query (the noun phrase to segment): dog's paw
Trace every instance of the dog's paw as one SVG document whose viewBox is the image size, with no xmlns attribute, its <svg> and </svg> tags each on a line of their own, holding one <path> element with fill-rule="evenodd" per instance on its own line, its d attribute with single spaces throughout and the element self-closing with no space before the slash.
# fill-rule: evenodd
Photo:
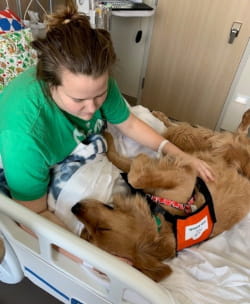
<svg viewBox="0 0 250 304">
<path fill-rule="evenodd" d="M 150 161 L 151 159 L 150 157 L 145 154 L 140 154 L 133 159 L 132 160 L 130 171 L 132 171 L 136 174 L 140 175 L 141 174 L 145 171 L 145 169 Z"/>
<path fill-rule="evenodd" d="M 114 144 L 113 136 L 111 135 L 112 134 L 106 131 L 104 131 L 103 134 L 104 137 L 107 142 L 108 146 L 108 147 L 112 147 Z"/>
<path fill-rule="evenodd" d="M 141 189 L 145 188 L 144 181 L 144 176 L 138 175 L 134 172 L 129 172 L 128 177 L 129 184 L 133 186 L 133 187 L 137 189 Z"/>
<path fill-rule="evenodd" d="M 157 111 L 152 111 L 152 114 L 161 121 L 163 122 L 166 127 L 172 126 L 173 125 L 171 121 L 169 119 L 163 112 Z"/>
<path fill-rule="evenodd" d="M 250 109 L 249 109 L 243 114 L 242 119 L 242 120 L 236 131 L 237 133 L 247 135 L 248 133 L 248 131 L 250 127 Z"/>
<path fill-rule="evenodd" d="M 135 158 L 133 159 L 131 165 L 130 170 L 128 176 L 129 183 L 134 187 L 138 189 L 141 189 L 145 187 L 148 181 L 148 179 L 151 175 L 149 164 L 151 162 L 151 158 L 148 156 L 144 154 L 140 154 Z"/>
</svg>

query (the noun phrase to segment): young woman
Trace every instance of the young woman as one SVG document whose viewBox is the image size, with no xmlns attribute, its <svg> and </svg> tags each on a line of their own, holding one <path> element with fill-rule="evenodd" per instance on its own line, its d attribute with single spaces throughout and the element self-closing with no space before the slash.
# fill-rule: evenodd
<svg viewBox="0 0 250 304">
<path fill-rule="evenodd" d="M 1 95 L 0 100 L 0 152 L 4 177 L 5 177 L 12 198 L 36 212 L 40 212 L 46 208 L 48 187 L 50 182 L 50 170 L 54 165 L 63 160 L 74 150 L 78 143 L 92 134 L 102 132 L 105 120 L 115 125 L 121 132 L 155 151 L 161 146 L 162 152 L 180 156 L 188 160 L 193 166 L 201 177 L 205 179 L 214 179 L 209 166 L 204 162 L 185 153 L 169 142 L 165 142 L 163 137 L 146 124 L 131 114 L 115 82 L 110 76 L 110 70 L 115 61 L 116 57 L 109 33 L 104 30 L 91 28 L 87 17 L 78 13 L 73 4 L 68 7 L 48 17 L 48 30 L 45 38 L 36 40 L 32 44 L 38 54 L 38 62 L 36 67 L 31 67 L 11 82 Z"/>
</svg>

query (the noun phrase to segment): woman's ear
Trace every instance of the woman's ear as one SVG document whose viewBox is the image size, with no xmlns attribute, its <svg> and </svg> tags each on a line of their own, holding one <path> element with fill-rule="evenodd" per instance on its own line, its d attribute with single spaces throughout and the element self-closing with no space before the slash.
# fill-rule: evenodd
<svg viewBox="0 0 250 304">
<path fill-rule="evenodd" d="M 137 254 L 134 261 L 133 262 L 133 266 L 144 273 L 146 275 L 156 282 L 160 281 L 166 277 L 171 274 L 172 270 L 169 266 L 161 262 L 156 258 L 151 256 L 146 253 L 141 253 L 143 254 Z"/>
</svg>

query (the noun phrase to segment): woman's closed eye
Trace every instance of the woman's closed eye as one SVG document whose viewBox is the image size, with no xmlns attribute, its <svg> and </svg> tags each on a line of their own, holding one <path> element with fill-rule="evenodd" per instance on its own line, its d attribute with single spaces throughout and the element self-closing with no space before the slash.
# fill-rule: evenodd
<svg viewBox="0 0 250 304">
<path fill-rule="evenodd" d="M 99 95 L 96 96 L 92 98 L 76 98 L 72 97 L 72 99 L 73 101 L 78 103 L 83 102 L 89 99 L 96 99 L 104 96 L 107 92 L 107 90 L 104 91 L 104 92 Z"/>
<path fill-rule="evenodd" d="M 79 103 L 85 101 L 85 99 L 82 99 L 72 98 L 73 101 Z"/>
</svg>

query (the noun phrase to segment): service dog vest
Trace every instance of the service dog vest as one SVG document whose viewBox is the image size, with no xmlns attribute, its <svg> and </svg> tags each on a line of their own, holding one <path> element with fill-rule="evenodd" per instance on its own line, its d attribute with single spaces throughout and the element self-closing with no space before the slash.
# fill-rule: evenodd
<svg viewBox="0 0 250 304">
<path fill-rule="evenodd" d="M 160 203 L 156 203 L 149 194 L 145 194 L 143 190 L 133 188 L 128 182 L 127 178 L 127 174 L 122 173 L 123 178 L 126 180 L 133 194 L 138 193 L 145 197 L 149 205 L 152 215 L 162 214 L 166 220 L 172 223 L 176 239 L 176 251 L 179 251 L 185 248 L 192 246 L 201 242 L 209 238 L 213 230 L 214 223 L 216 222 L 216 218 L 214 210 L 213 201 L 210 193 L 205 183 L 201 178 L 197 177 L 196 185 L 195 186 L 199 192 L 203 194 L 205 201 L 203 205 L 198 209 L 192 213 L 187 215 L 181 216 L 177 215 L 173 215 L 163 208 Z"/>
</svg>

